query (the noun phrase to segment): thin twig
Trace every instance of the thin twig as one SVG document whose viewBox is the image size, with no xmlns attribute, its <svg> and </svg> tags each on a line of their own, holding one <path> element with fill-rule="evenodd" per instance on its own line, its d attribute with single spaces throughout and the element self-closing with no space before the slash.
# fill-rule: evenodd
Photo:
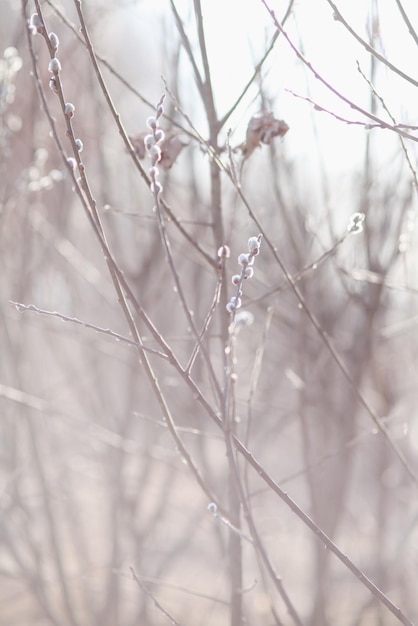
<svg viewBox="0 0 418 626">
<path fill-rule="evenodd" d="M 255 458 L 238 438 L 234 437 L 234 444 L 237 450 L 246 460 L 252 467 L 260 477 L 272 490 L 322 542 L 326 548 L 330 550 L 358 579 L 378 600 L 384 604 L 393 615 L 405 626 L 414 626 L 407 616 L 365 575 L 363 571 L 358 568 L 351 559 L 339 549 L 323 530 L 316 525 L 313 521 L 279 485 L 272 478 L 255 459 Z"/>
<path fill-rule="evenodd" d="M 99 60 L 112 74 L 144 103 L 153 109 L 152 103 L 148 100 L 117 72 L 109 62 L 96 52 L 91 44 L 85 23 L 84 26 L 83 38 L 62 12 L 51 0 L 46 0 L 60 18 L 72 31 L 80 42 L 84 44 L 89 53 L 98 81 L 119 131 L 119 133 L 132 160 L 136 168 L 145 182 L 149 186 L 150 182 L 137 156 L 113 103 L 97 61 Z M 191 245 L 204 257 L 206 261 L 213 265 L 215 264 L 215 260 L 202 249 L 198 243 L 187 231 L 166 202 L 162 200 L 162 204 L 170 219 L 172 220 L 176 227 Z M 197 138 L 188 131 L 169 117 L 169 121 L 178 127 L 184 132 L 194 139 Z M 85 31 L 87 38 L 84 36 Z"/>
<path fill-rule="evenodd" d="M 199 334 L 198 339 L 193 349 L 187 365 L 186 366 L 185 371 L 190 374 L 200 349 L 203 340 L 207 332 L 216 310 L 219 304 L 220 294 L 222 284 L 221 275 L 219 272 L 219 278 L 217 282 L 214 294 L 211 305 L 206 316 Z"/>
<path fill-rule="evenodd" d="M 348 23 L 343 17 L 340 11 L 332 0 L 326 0 L 334 12 L 334 19 L 339 22 L 341 22 L 349 33 L 373 56 L 391 70 L 416 87 L 418 87 L 418 82 L 410 76 L 406 74 L 384 57 L 374 48 L 362 38 L 358 34 Z"/>
<path fill-rule="evenodd" d="M 395 0 L 395 1 L 404 20 L 409 32 L 413 38 L 416 44 L 418 45 L 418 35 L 411 22 L 400 1 L 401 0 Z"/>
<path fill-rule="evenodd" d="M 193 53 L 192 46 L 188 37 L 185 30 L 184 26 L 175 4 L 173 0 L 170 0 L 170 4 L 171 8 L 181 40 L 183 46 L 186 51 L 189 61 L 192 67 L 195 78 L 196 83 L 202 100 L 204 100 L 205 93 L 204 92 L 204 83 L 199 70 Z"/>
<path fill-rule="evenodd" d="M 66 156 L 56 129 L 55 121 L 50 112 L 39 76 L 37 61 L 33 49 L 31 37 L 27 26 L 28 41 L 35 81 L 55 142 L 63 159 L 69 170 L 78 197 L 87 216 L 94 233 L 98 239 L 108 266 L 124 315 L 127 320 L 134 339 L 139 345 L 138 349 L 141 356 L 141 361 L 151 386 L 179 451 L 199 485 L 210 501 L 215 500 L 215 496 L 205 483 L 176 430 L 175 424 L 157 379 L 152 369 L 141 338 L 125 298 L 125 293 L 133 306 L 136 312 L 144 322 L 167 356 L 171 363 L 175 363 L 179 370 L 183 371 L 170 349 L 134 295 L 121 271 L 116 263 L 104 237 L 100 224 L 92 214 L 96 209 L 95 203 L 89 207 L 75 176 L 73 168 L 68 165 Z M 82 14 L 79 0 L 74 0 L 78 6 L 83 24 L 83 33 L 87 33 Z M 38 0 L 36 0 L 38 13 L 42 15 Z"/>
<path fill-rule="evenodd" d="M 289 597 L 280 578 L 276 573 L 270 560 L 267 551 L 264 546 L 258 533 L 252 514 L 247 497 L 242 485 L 237 464 L 235 458 L 233 446 L 236 442 L 229 433 L 226 438 L 228 454 L 232 461 L 232 466 L 229 468 L 232 473 L 235 484 L 250 532 L 252 540 L 261 559 L 268 572 L 271 579 L 276 589 L 283 601 L 296 626 L 303 626 L 303 623 L 297 611 Z"/>
<path fill-rule="evenodd" d="M 298 58 L 309 70 L 324 86 L 341 100 L 347 104 L 352 108 L 378 124 L 383 128 L 392 131 L 416 142 L 418 142 L 418 137 L 411 134 L 382 120 L 373 114 L 358 105 L 345 96 L 324 79 L 300 51 L 280 24 L 276 18 L 274 12 L 269 6 L 265 0 L 260 0 L 270 15 L 277 29 L 278 29 L 282 32 L 284 37 Z"/>
<path fill-rule="evenodd" d="M 153 166 L 150 171 L 150 175 L 152 182 L 152 188 L 156 211 L 160 235 L 165 251 L 166 257 L 179 299 L 190 329 L 194 336 L 205 361 L 213 385 L 219 402 L 221 398 L 221 391 L 208 353 L 202 343 L 201 337 L 196 327 L 195 321 L 186 300 L 186 296 L 183 287 L 171 250 L 171 245 L 169 240 L 163 215 L 160 197 L 162 190 L 161 184 L 157 181 L 158 163 L 158 159 L 154 157 L 152 163 Z M 219 267 L 218 274 L 217 286 L 215 290 L 215 294 L 219 293 L 222 287 L 222 267 Z M 158 125 L 159 116 L 157 113 L 156 120 L 156 126 L 152 130 L 154 137 L 159 130 Z M 163 108 L 163 97 L 157 107 Z M 217 303 L 219 299 L 218 297 L 215 302 Z"/>
<path fill-rule="evenodd" d="M 164 608 L 154 595 L 148 588 L 141 579 L 135 572 L 134 568 L 131 565 L 130 570 L 133 578 L 137 583 L 141 589 L 152 601 L 157 609 L 166 617 L 170 620 L 170 622 L 176 626 L 184 626 L 176 621 L 174 617 Z"/>
<path fill-rule="evenodd" d="M 377 128 L 386 128 L 386 126 L 381 123 L 372 123 L 355 120 L 351 120 L 337 114 L 331 110 L 319 104 L 310 98 L 296 93 L 292 90 L 286 87 L 285 90 L 296 98 L 301 99 L 313 105 L 314 110 L 321 112 L 324 112 L 338 120 L 348 125 L 355 125 L 363 127 L 366 130 L 371 130 Z M 413 131 L 418 130 L 418 126 L 399 123 L 394 122 L 393 129 L 405 129 Z"/>
<path fill-rule="evenodd" d="M 201 592 L 176 584 L 165 581 L 160 579 L 149 577 L 141 576 L 140 579 L 143 583 L 148 583 L 156 585 L 177 591 L 200 598 L 205 599 L 218 604 L 228 605 L 230 603 L 226 600 L 224 600 L 215 596 L 211 596 Z M 129 577 L 124 571 L 116 570 L 113 572 L 124 577 Z M 130 579 L 133 576 L 129 576 Z"/>
<path fill-rule="evenodd" d="M 68 316 L 56 311 L 44 310 L 32 304 L 27 305 L 13 301 L 9 301 L 9 304 L 15 307 L 19 312 L 24 311 L 31 311 L 46 316 L 54 317 L 60 319 L 61 321 L 73 323 L 109 336 L 118 341 L 141 348 L 143 350 L 166 360 L 169 359 L 167 355 L 155 349 L 148 347 L 143 344 L 129 338 L 116 332 L 79 319 L 75 317 Z"/>
<path fill-rule="evenodd" d="M 390 111 L 384 99 L 378 92 L 375 87 L 372 83 L 366 76 L 362 70 L 358 61 L 357 62 L 357 67 L 360 74 L 367 83 L 375 97 L 379 100 L 383 108 L 387 113 L 394 125 L 395 126 L 400 126 L 397 123 L 395 118 Z M 399 140 L 401 144 L 402 150 L 404 154 L 407 165 L 411 173 L 413 183 L 416 193 L 418 193 L 418 186 L 417 173 L 412 163 L 403 137 L 399 134 Z"/>
<path fill-rule="evenodd" d="M 260 60 L 255 66 L 253 73 L 240 94 L 228 111 L 223 116 L 219 122 L 219 129 L 222 129 L 232 114 L 236 109 L 252 85 L 259 74 L 263 66 L 273 49 L 281 31 L 277 30 L 274 34 L 268 47 Z M 281 21 L 283 27 L 291 13 L 293 6 L 295 0 L 290 0 L 289 4 L 284 16 Z"/>
</svg>

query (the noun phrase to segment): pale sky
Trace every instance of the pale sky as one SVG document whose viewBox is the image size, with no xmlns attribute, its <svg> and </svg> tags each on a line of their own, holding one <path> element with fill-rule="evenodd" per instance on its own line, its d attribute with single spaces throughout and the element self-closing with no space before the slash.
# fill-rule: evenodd
<svg viewBox="0 0 418 626">
<path fill-rule="evenodd" d="M 310 97 L 319 104 L 348 119 L 363 120 L 362 115 L 354 111 L 323 87 L 297 58 L 284 38 L 280 37 L 273 52 L 264 66 L 262 80 L 266 96 L 274 101 L 274 113 L 289 124 L 291 130 L 286 137 L 286 153 L 293 158 L 305 159 L 309 164 L 316 148 L 313 144 L 312 119 L 316 123 L 326 163 L 331 173 L 341 173 L 361 165 L 366 133 L 361 127 L 348 126 L 323 113 L 313 111 L 312 106 L 290 94 L 287 90 Z M 231 106 L 251 75 L 255 63 L 260 59 L 274 32 L 274 24 L 260 0 L 203 0 L 205 29 L 217 107 L 220 116 Z M 344 95 L 364 108 L 369 109 L 370 88 L 357 69 L 356 61 L 367 76 L 370 70 L 370 55 L 352 37 L 341 23 L 334 20 L 332 10 L 326 0 L 296 0 L 292 15 L 285 27 L 294 44 L 303 47 L 304 54 L 318 72 Z M 343 16 L 362 38 L 367 39 L 371 11 L 378 9 L 381 38 L 374 43 L 378 51 L 405 72 L 418 79 L 418 50 L 399 13 L 395 0 L 335 0 Z M 163 88 L 158 75 L 167 71 L 159 67 L 158 60 L 161 50 L 161 16 L 165 19 L 165 45 L 170 46 L 169 39 L 177 36 L 168 0 L 143 0 L 126 7 L 130 24 L 122 26 L 136 35 L 132 42 L 132 50 L 142 41 L 147 40 L 150 54 L 146 66 L 140 69 L 148 75 L 149 90 L 148 97 L 157 98 Z M 375 85 L 398 122 L 418 123 L 417 89 L 380 64 Z M 204 119 L 196 108 L 197 96 L 189 63 L 182 53 L 182 89 L 184 104 L 198 126 L 202 122 L 201 132 L 206 133 Z M 237 142 L 243 140 L 248 119 L 259 111 L 260 101 L 256 100 L 257 88 L 253 87 L 229 123 L 235 133 Z M 387 131 L 373 130 L 374 141 L 379 143 L 378 157 L 390 164 L 399 150 L 398 137 Z M 192 0 L 175 0 L 192 42 L 197 43 Z M 418 31 L 418 2 L 414 0 L 401 0 L 410 19 Z M 287 1 L 271 0 L 270 4 L 280 18 L 287 8 Z M 112 46 L 118 46 L 118 37 L 112 37 Z M 413 159 L 417 148 L 409 143 Z M 136 64 L 132 77 L 139 71 Z"/>
</svg>

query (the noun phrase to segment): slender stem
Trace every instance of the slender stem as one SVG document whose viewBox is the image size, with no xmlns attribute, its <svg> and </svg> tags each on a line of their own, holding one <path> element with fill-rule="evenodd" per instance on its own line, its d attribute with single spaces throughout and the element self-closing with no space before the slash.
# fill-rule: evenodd
<svg viewBox="0 0 418 626">
<path fill-rule="evenodd" d="M 403 6 L 400 1 L 401 0 L 395 0 L 395 1 L 404 20 L 408 28 L 408 30 L 413 38 L 416 44 L 418 45 L 418 35 L 411 22 Z"/>
<path fill-rule="evenodd" d="M 255 65 L 253 73 L 240 94 L 228 111 L 225 113 L 219 122 L 219 129 L 223 128 L 227 121 L 238 106 L 250 88 L 254 83 L 255 80 L 260 73 L 263 66 L 273 49 L 281 32 L 277 30 L 274 34 L 268 47 L 259 62 Z M 295 0 L 290 0 L 287 10 L 282 20 L 281 21 L 283 27 L 291 13 L 293 5 Z"/>
<path fill-rule="evenodd" d="M 418 137 L 410 134 L 399 127 L 395 127 L 364 109 L 346 97 L 335 88 L 319 74 L 319 73 L 304 56 L 293 42 L 276 18 L 273 11 L 265 0 L 260 0 L 270 15 L 277 29 L 281 31 L 284 37 L 298 58 L 309 70 L 314 76 L 318 80 L 332 93 L 354 110 L 359 112 L 369 119 L 371 119 L 383 128 L 390 130 L 399 134 L 416 142 L 418 142 Z"/>
<path fill-rule="evenodd" d="M 418 82 L 410 76 L 398 68 L 387 59 L 380 54 L 373 46 L 359 36 L 357 32 L 353 29 L 343 17 L 335 4 L 332 0 L 326 0 L 333 10 L 334 12 L 334 19 L 342 23 L 346 29 L 374 58 L 382 63 L 391 70 L 416 87 L 418 87 Z"/>
</svg>

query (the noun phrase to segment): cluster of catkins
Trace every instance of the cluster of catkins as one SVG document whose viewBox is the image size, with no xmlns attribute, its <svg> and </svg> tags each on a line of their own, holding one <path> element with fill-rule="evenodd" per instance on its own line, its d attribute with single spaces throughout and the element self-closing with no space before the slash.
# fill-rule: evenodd
<svg viewBox="0 0 418 626">
<path fill-rule="evenodd" d="M 59 38 L 54 32 L 50 32 L 48 36 L 48 44 L 52 56 L 47 70 L 53 75 L 50 80 L 49 85 L 51 89 L 54 93 L 58 93 L 57 83 L 56 81 L 58 74 L 62 69 L 61 64 L 56 55 L 59 45 Z M 39 34 L 46 37 L 46 32 L 42 21 L 38 13 L 31 14 L 31 17 L 29 23 L 29 29 L 33 35 Z M 74 114 L 74 107 L 71 105 L 73 107 L 72 114 Z"/>
<path fill-rule="evenodd" d="M 241 307 L 242 303 L 241 297 L 242 295 L 242 282 L 252 277 L 254 273 L 254 258 L 259 254 L 262 237 L 261 234 L 256 237 L 250 237 L 248 241 L 248 252 L 242 253 L 238 256 L 238 262 L 242 269 L 240 274 L 236 274 L 232 276 L 232 282 L 237 288 L 236 295 L 232 296 L 226 307 L 227 311 L 232 314 Z"/>
<path fill-rule="evenodd" d="M 163 95 L 156 107 L 156 114 L 147 118 L 147 125 L 151 132 L 144 137 L 144 145 L 146 150 L 151 158 L 152 165 L 149 171 L 151 182 L 151 190 L 157 198 L 160 193 L 162 190 L 162 184 L 158 181 L 159 171 L 157 165 L 160 161 L 162 156 L 161 145 L 165 138 L 165 133 L 159 126 L 159 121 L 164 112 L 163 102 L 165 96 Z"/>
<path fill-rule="evenodd" d="M 56 55 L 59 47 L 59 38 L 54 32 L 50 32 L 46 38 L 46 31 L 38 12 L 31 15 L 29 23 L 29 29 L 33 35 L 39 34 L 48 40 L 48 46 L 52 56 L 48 66 L 48 70 L 52 75 L 49 81 L 49 86 L 52 91 L 57 94 L 59 93 L 59 87 L 58 83 L 59 77 L 62 67 L 60 62 Z M 64 114 L 67 119 L 70 120 L 75 116 L 75 106 L 70 102 L 66 102 L 64 106 Z M 83 143 L 81 139 L 77 138 L 75 140 L 75 146 L 79 154 L 83 149 Z M 75 169 L 77 162 L 73 157 L 69 157 L 67 161 L 71 168 Z M 79 167 L 83 165 L 80 162 Z"/>
</svg>

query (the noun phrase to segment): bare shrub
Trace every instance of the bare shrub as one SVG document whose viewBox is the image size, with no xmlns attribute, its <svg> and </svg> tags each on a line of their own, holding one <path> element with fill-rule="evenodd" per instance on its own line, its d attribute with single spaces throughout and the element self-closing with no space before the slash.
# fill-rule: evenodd
<svg viewBox="0 0 418 626">
<path fill-rule="evenodd" d="M 412 105 L 417 87 L 408 50 L 416 55 L 417 36 L 411 16 L 399 1 L 394 10 L 371 3 L 354 3 L 347 12 L 329 0 L 320 3 L 271 5 L 261 0 L 251 15 L 241 2 L 212 8 L 203 2 L 84 3 L 22 0 L 19 15 L 13 2 L 1 6 L 0 117 L 1 395 L 1 465 L 0 624 L 110 625 L 208 624 L 411 625 L 417 618 L 415 575 L 417 556 L 416 371 L 416 122 Z M 390 19 L 404 38 L 401 54 L 391 40 Z M 248 47 L 245 20 L 255 32 Z M 324 39 L 324 46 L 312 44 L 312 33 Z M 244 62 L 251 47 L 253 67 Z"/>
</svg>

